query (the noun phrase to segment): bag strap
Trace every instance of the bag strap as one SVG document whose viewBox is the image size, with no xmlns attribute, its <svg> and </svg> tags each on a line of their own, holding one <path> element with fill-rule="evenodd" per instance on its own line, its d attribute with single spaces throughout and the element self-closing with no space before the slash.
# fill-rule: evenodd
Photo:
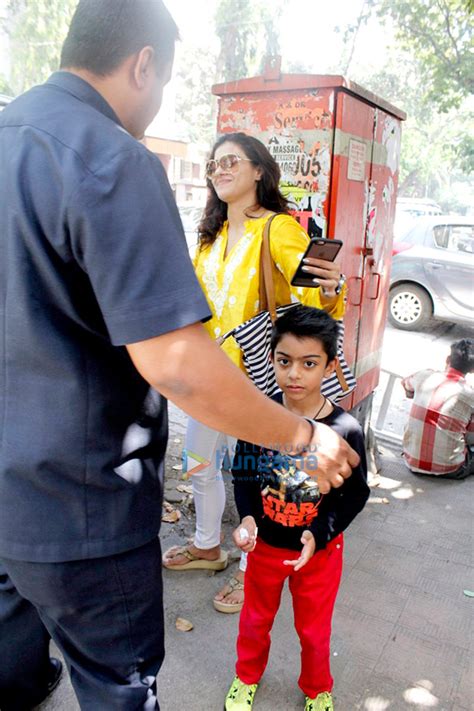
<svg viewBox="0 0 474 711">
<path fill-rule="evenodd" d="M 342 390 L 345 392 L 349 390 L 350 389 L 348 384 L 347 383 L 345 376 L 338 358 L 337 363 L 335 369 L 335 373 Z"/>
<path fill-rule="evenodd" d="M 268 310 L 272 323 L 277 319 L 275 292 L 272 271 L 272 262 L 270 246 L 270 229 L 272 221 L 280 213 L 276 213 L 269 218 L 265 224 L 262 241 L 261 258 L 261 265 L 259 291 L 259 297 L 260 311 Z M 338 359 L 335 370 L 336 376 L 343 393 L 350 389 Z"/>
<path fill-rule="evenodd" d="M 261 256 L 261 262 L 259 290 L 259 302 L 261 311 L 268 310 L 273 324 L 277 318 L 276 309 L 276 305 L 274 285 L 272 273 L 272 262 L 270 246 L 270 230 L 271 224 L 275 217 L 281 213 L 276 213 L 269 218 L 265 224 L 262 241 Z"/>
</svg>

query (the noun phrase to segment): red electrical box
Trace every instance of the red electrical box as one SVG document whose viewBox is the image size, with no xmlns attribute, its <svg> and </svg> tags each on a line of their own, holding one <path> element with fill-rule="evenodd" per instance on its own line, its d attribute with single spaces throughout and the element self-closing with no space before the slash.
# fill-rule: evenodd
<svg viewBox="0 0 474 711">
<path fill-rule="evenodd" d="M 345 354 L 357 377 L 357 389 L 341 403 L 348 410 L 362 404 L 378 384 L 383 334 L 385 326 L 399 163 L 401 123 L 407 116 L 402 111 L 342 76 L 280 74 L 278 60 L 273 59 L 262 76 L 215 85 L 212 91 L 219 97 L 218 134 L 240 131 L 253 135 L 265 144 L 280 165 L 282 191 L 294 204 L 294 215 L 311 235 L 340 239 L 345 243 L 339 257 L 348 282 L 348 298 L 345 320 Z"/>
</svg>

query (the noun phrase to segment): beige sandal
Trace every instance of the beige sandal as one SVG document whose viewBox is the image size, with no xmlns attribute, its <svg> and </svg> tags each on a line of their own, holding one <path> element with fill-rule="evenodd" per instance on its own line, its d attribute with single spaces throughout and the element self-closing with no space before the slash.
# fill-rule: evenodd
<svg viewBox="0 0 474 711">
<path fill-rule="evenodd" d="M 183 571 L 195 569 L 215 570 L 218 571 L 223 570 L 227 567 L 228 561 L 228 553 L 222 550 L 218 559 L 210 560 L 200 558 L 189 551 L 186 546 L 174 546 L 166 551 L 163 556 L 162 562 L 164 567 L 171 570 Z M 172 564 L 173 558 L 179 555 L 185 557 L 189 562 L 178 564 Z M 168 559 L 171 553 L 171 560 Z"/>
<path fill-rule="evenodd" d="M 228 593 L 226 593 L 224 600 L 220 600 L 220 601 L 213 599 L 213 604 L 216 610 L 223 613 L 228 613 L 230 614 L 240 612 L 243 606 L 243 601 L 239 603 L 226 603 L 225 599 L 235 591 L 240 590 L 244 591 L 244 583 L 240 581 L 234 577 L 231 577 L 227 584 L 230 589 Z"/>
</svg>

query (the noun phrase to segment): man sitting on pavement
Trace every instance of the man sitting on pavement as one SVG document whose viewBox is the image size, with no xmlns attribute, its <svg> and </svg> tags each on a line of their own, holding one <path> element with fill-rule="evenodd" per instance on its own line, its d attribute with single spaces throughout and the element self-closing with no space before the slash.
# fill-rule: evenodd
<svg viewBox="0 0 474 711">
<path fill-rule="evenodd" d="M 429 369 L 420 371 L 402 380 L 407 397 L 414 400 L 411 408 L 403 442 L 403 455 L 407 465 L 413 473 L 438 476 L 453 479 L 462 479 L 474 473 L 474 458 L 472 448 L 474 441 L 474 389 L 467 381 L 465 375 L 474 372 L 474 339 L 461 339 L 451 345 L 451 352 L 446 361 L 446 369 L 442 372 Z"/>
</svg>

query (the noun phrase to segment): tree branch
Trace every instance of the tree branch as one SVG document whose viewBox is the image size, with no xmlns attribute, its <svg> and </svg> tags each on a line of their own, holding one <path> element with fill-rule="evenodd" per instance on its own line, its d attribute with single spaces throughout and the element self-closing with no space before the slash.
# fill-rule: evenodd
<svg viewBox="0 0 474 711">
<path fill-rule="evenodd" d="M 456 41 L 452 35 L 451 29 L 449 9 L 444 2 L 444 13 L 442 3 L 438 0 L 438 4 L 440 8 L 441 13 L 444 15 L 447 32 L 449 38 L 453 47 L 459 65 L 461 62 L 461 57 L 460 57 Z"/>
</svg>

